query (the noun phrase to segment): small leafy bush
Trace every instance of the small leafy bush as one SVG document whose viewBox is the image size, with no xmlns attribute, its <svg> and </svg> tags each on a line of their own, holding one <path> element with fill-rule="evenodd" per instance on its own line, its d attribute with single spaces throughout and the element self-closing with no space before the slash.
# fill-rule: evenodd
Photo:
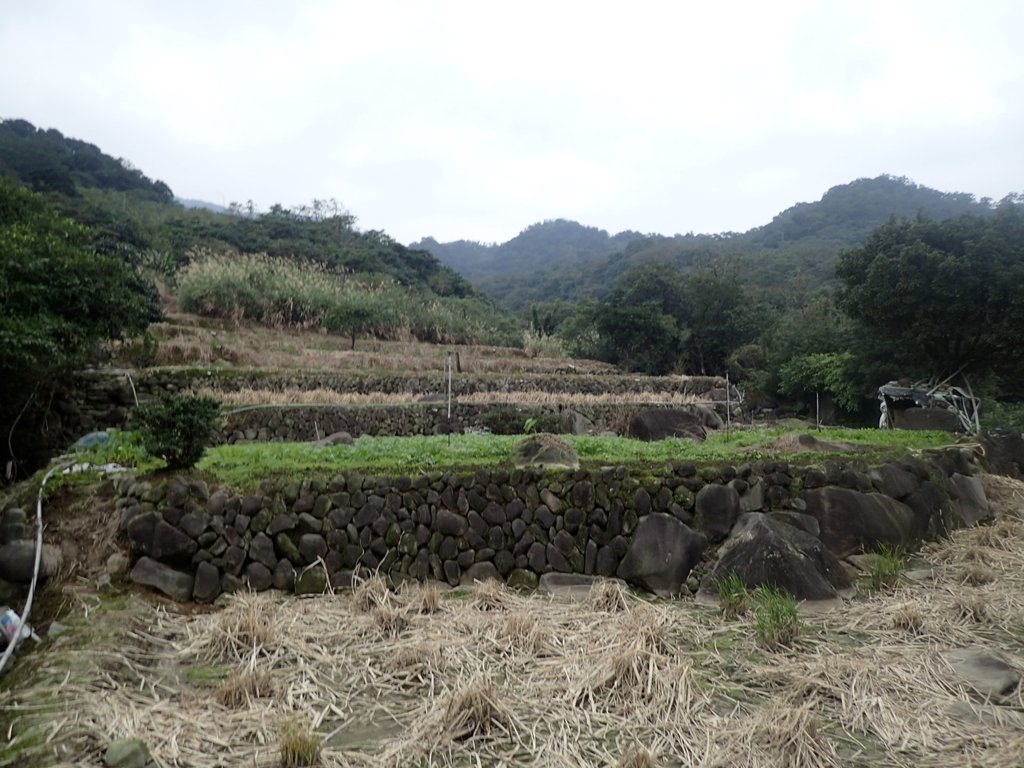
<svg viewBox="0 0 1024 768">
<path fill-rule="evenodd" d="M 164 459 L 169 469 L 186 469 L 192 467 L 200 460 L 216 429 L 220 406 L 218 400 L 207 396 L 172 395 L 161 397 L 159 401 L 136 408 L 131 419 L 140 432 L 144 447 L 150 454 Z"/>
<path fill-rule="evenodd" d="M 735 573 L 731 573 L 716 581 L 716 587 L 723 613 L 727 617 L 739 616 L 747 611 L 749 603 L 749 594 L 743 580 Z"/>
<path fill-rule="evenodd" d="M 790 645 L 799 637 L 801 627 L 794 596 L 772 586 L 763 586 L 758 588 L 750 595 L 756 636 L 759 644 L 770 650 Z"/>
</svg>

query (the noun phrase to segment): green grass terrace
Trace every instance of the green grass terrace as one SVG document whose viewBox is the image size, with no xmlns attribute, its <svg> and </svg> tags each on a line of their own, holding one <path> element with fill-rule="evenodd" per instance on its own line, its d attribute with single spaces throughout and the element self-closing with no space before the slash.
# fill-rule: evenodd
<svg viewBox="0 0 1024 768">
<path fill-rule="evenodd" d="M 329 479 L 339 473 L 354 472 L 370 475 L 419 475 L 440 471 L 465 471 L 483 468 L 512 467 L 513 448 L 524 436 L 460 435 L 443 436 L 393 437 L 361 437 L 352 445 L 319 447 L 306 443 L 263 443 L 221 446 L 209 449 L 197 469 L 227 485 L 242 490 L 256 487 L 261 481 L 301 477 Z M 873 463 L 947 445 L 955 441 L 951 435 L 941 432 L 892 431 L 872 429 L 824 429 L 811 432 L 818 442 L 831 444 L 829 450 L 802 450 L 792 430 L 759 428 L 713 433 L 703 444 L 679 438 L 649 443 L 620 437 L 564 436 L 577 452 L 583 467 L 622 466 L 647 469 L 685 461 L 703 465 L 730 463 L 737 464 L 758 460 L 783 460 L 802 465 L 815 464 L 828 458 L 849 457 Z"/>
</svg>

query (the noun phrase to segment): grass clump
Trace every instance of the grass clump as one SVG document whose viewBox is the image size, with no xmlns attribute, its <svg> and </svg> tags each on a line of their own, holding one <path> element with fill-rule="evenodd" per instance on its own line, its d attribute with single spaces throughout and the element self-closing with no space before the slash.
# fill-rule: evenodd
<svg viewBox="0 0 1024 768">
<path fill-rule="evenodd" d="M 772 586 L 760 586 L 751 595 L 751 603 L 755 632 L 758 643 L 763 647 L 770 650 L 791 645 L 799 637 L 801 626 L 794 596 Z"/>
<path fill-rule="evenodd" d="M 296 720 L 288 720 L 281 726 L 280 741 L 280 768 L 298 768 L 314 766 L 319 762 L 321 751 L 321 738 L 311 727 Z"/>
<path fill-rule="evenodd" d="M 715 585 L 724 616 L 728 618 L 734 617 L 744 614 L 748 610 L 750 597 L 746 585 L 736 573 L 730 573 L 716 580 Z"/>
<path fill-rule="evenodd" d="M 447 743 L 489 736 L 494 730 L 510 734 L 515 731 L 515 719 L 511 709 L 505 701 L 502 691 L 488 678 L 478 675 L 466 685 L 452 694 L 447 702 L 440 719 L 439 743 Z"/>
<path fill-rule="evenodd" d="M 880 550 L 870 561 L 867 573 L 867 581 L 870 588 L 877 591 L 891 589 L 899 583 L 906 568 L 904 553 L 897 547 L 891 547 L 883 546 Z"/>
<path fill-rule="evenodd" d="M 278 691 L 269 670 L 248 670 L 242 673 L 232 676 L 224 680 L 217 688 L 214 693 L 214 698 L 223 706 L 235 709 L 245 707 L 254 699 L 271 697 Z"/>
</svg>

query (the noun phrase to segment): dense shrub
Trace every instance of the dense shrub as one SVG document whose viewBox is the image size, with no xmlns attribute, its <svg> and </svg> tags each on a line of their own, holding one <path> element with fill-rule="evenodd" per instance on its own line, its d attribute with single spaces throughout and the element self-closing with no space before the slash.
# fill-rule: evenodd
<svg viewBox="0 0 1024 768">
<path fill-rule="evenodd" d="M 216 399 L 206 396 L 171 395 L 162 397 L 156 402 L 137 408 L 132 415 L 133 424 L 142 436 L 143 445 L 151 455 L 163 458 L 170 469 L 189 469 L 202 458 L 203 453 L 216 431 L 220 405 Z"/>
</svg>

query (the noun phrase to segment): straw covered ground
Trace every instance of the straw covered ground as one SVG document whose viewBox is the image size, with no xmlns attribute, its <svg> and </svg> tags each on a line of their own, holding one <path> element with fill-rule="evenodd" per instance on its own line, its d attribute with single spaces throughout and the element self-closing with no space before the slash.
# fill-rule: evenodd
<svg viewBox="0 0 1024 768">
<path fill-rule="evenodd" d="M 688 601 L 647 601 L 607 583 L 578 598 L 517 594 L 492 583 L 446 593 L 429 584 L 391 593 L 375 578 L 351 591 L 309 599 L 240 594 L 211 612 L 186 614 L 132 596 L 114 606 L 80 588 L 74 612 L 90 618 L 22 660 L 22 685 L 6 693 L 2 708 L 28 755 L 58 752 L 67 765 L 101 765 L 103 747 L 113 738 L 142 737 L 163 766 L 280 766 L 283 744 L 298 732 L 314 731 L 320 742 L 319 765 L 330 766 L 488 765 L 625 766 L 1020 766 L 1024 749 L 1024 698 L 1019 687 L 1000 703 L 984 701 L 955 671 L 948 652 L 971 647 L 997 653 L 1019 670 L 1024 661 L 1024 484 L 1000 478 L 985 478 L 1000 515 L 995 525 L 960 531 L 914 556 L 909 579 L 892 591 L 864 595 L 829 613 L 802 616 L 802 631 L 794 645 L 770 651 L 758 646 L 749 615 L 724 618 L 718 610 Z M 105 627 L 101 641 L 86 633 L 95 624 Z"/>
</svg>

